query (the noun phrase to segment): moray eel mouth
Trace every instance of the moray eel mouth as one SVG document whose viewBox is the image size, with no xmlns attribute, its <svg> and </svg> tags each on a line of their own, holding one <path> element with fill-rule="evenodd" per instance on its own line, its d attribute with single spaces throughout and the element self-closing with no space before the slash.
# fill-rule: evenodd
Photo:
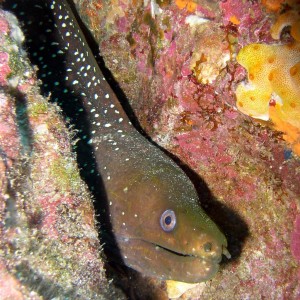
<svg viewBox="0 0 300 300">
<path fill-rule="evenodd" d="M 216 252 L 205 255 L 196 252 L 192 253 L 187 253 L 183 250 L 179 250 L 174 248 L 163 246 L 159 244 L 140 239 L 130 238 L 124 238 L 121 243 L 119 239 L 120 248 L 123 253 L 124 262 L 128 266 L 146 275 L 159 278 L 163 280 L 171 280 L 189 283 L 196 283 L 205 281 L 210 279 L 217 273 L 223 254 L 229 259 L 230 255 L 225 245 L 220 246 Z"/>
<path fill-rule="evenodd" d="M 179 252 L 178 252 L 175 250 L 170 249 L 165 247 L 158 244 L 151 243 L 156 247 L 154 248 L 161 248 L 163 250 L 170 252 L 172 254 L 185 257 L 193 257 L 198 258 L 200 257 L 194 254 L 187 254 Z M 231 257 L 231 256 L 229 252 L 226 247 L 226 246 L 223 245 L 222 248 L 222 254 L 228 258 L 229 260 Z M 218 256 L 220 257 L 216 257 L 215 260 L 218 263 L 220 263 L 222 259 L 222 256 Z M 146 242 L 145 240 L 144 242 Z"/>
</svg>

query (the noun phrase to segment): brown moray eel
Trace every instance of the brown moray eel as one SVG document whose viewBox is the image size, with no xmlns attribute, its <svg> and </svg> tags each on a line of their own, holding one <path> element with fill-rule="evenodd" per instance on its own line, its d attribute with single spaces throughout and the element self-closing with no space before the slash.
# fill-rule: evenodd
<svg viewBox="0 0 300 300">
<path fill-rule="evenodd" d="M 39 52 L 33 53 L 39 64 L 41 78 L 45 78 L 44 87 L 51 83 L 45 83 L 48 75 L 53 79 L 51 94 L 55 97 L 55 91 L 60 90 L 60 100 L 70 94 L 78 96 L 87 115 L 90 137 L 82 139 L 92 148 L 98 171 L 102 179 L 107 197 L 111 226 L 123 260 L 126 265 L 149 276 L 192 283 L 208 280 L 217 272 L 223 254 L 229 256 L 226 239 L 219 229 L 201 208 L 194 186 L 182 170 L 156 146 L 151 143 L 135 129 L 103 75 L 73 14 L 67 1 L 63 0 L 32 1 L 27 0 L 25 5 L 39 7 L 45 6 L 49 8 L 51 18 L 41 12 L 44 19 L 36 27 L 36 37 L 27 37 L 35 40 L 40 38 Z M 59 77 L 62 71 L 66 73 L 63 79 L 67 89 L 61 90 L 62 82 L 54 80 Z M 39 28 L 54 22 L 55 26 L 40 33 Z M 18 2 L 14 2 L 14 11 L 18 11 Z M 49 64 L 54 64 L 56 68 L 49 69 Z M 19 9 L 19 16 L 26 14 Z M 50 41 L 55 35 L 55 41 Z M 73 106 L 72 102 L 66 105 Z"/>
</svg>

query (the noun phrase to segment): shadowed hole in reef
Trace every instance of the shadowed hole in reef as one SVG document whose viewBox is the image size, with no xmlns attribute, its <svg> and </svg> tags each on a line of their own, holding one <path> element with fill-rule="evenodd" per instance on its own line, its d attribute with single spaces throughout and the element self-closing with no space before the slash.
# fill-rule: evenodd
<svg viewBox="0 0 300 300">
<path fill-rule="evenodd" d="M 13 90 L 12 93 L 15 98 L 16 121 L 19 133 L 22 150 L 23 155 L 30 155 L 32 150 L 33 140 L 32 130 L 31 130 L 30 126 L 27 111 L 28 113 L 27 106 L 27 100 L 24 94 L 16 90 Z"/>
<path fill-rule="evenodd" d="M 27 1 L 23 0 L 18 2 L 14 9 L 15 13 L 23 23 L 23 27 L 26 37 L 26 44 L 30 57 L 32 63 L 39 66 L 38 77 L 43 81 L 42 92 L 47 97 L 51 91 L 51 101 L 58 103 L 62 109 L 66 121 L 72 125 L 74 129 L 78 131 L 79 140 L 74 150 L 77 154 L 78 162 L 82 177 L 88 185 L 91 192 L 96 200 L 95 204 L 95 208 L 101 219 L 99 221 L 104 231 L 100 234 L 102 242 L 106 242 L 105 250 L 108 257 L 111 252 L 121 260 L 120 254 L 117 246 L 111 233 L 111 225 L 109 219 L 106 195 L 101 178 L 97 176 L 97 165 L 93 157 L 92 148 L 86 143 L 90 138 L 90 133 L 86 114 L 82 102 L 81 95 L 70 93 L 70 87 L 65 83 L 66 69 L 63 64 L 64 59 L 63 54 L 58 53 L 59 48 L 55 46 L 54 42 L 57 37 L 50 11 L 45 8 L 44 2 L 40 0 Z M 216 201 L 212 196 L 208 188 L 202 179 L 187 167 L 183 166 L 184 171 L 188 174 L 197 189 L 201 203 L 205 210 L 226 234 L 229 241 L 229 249 L 234 258 L 240 255 L 242 242 L 237 247 L 237 241 L 243 241 L 247 235 L 248 229 L 241 219 L 233 212 Z M 98 57 L 98 62 L 105 76 L 116 93 L 122 105 L 133 123 L 139 131 L 145 135 L 142 131 L 124 95 L 116 82 L 113 80 L 111 75 L 104 67 L 103 61 Z M 117 266 L 121 284 L 120 284 L 130 298 L 134 298 L 136 294 L 140 292 L 137 290 L 142 288 L 142 281 L 140 286 L 135 287 L 130 278 L 132 276 L 138 276 L 135 271 L 129 270 L 124 267 Z M 85 35 L 94 53 L 98 53 L 98 48 L 86 30 L 84 30 Z M 15 5 L 16 1 L 6 1 L 4 7 L 8 9 Z M 236 230 L 231 233 L 230 228 L 240 228 L 243 230 Z M 232 249 L 231 242 L 236 244 Z M 105 266 L 110 270 L 109 265 Z M 80 23 L 83 29 L 85 27 Z M 175 159 L 179 165 L 178 159 Z M 165 151 L 170 157 L 170 154 Z M 140 298 L 144 297 L 139 295 Z"/>
<path fill-rule="evenodd" d="M 14 88 L 10 88 L 5 91 L 14 99 L 15 118 L 18 132 L 20 144 L 19 154 L 21 155 L 19 158 L 19 163 L 11 170 L 6 175 L 11 179 L 7 181 L 7 194 L 9 196 L 6 202 L 6 209 L 9 213 L 5 221 L 5 226 L 10 227 L 18 226 L 17 225 L 19 221 L 18 209 L 16 205 L 16 195 L 18 193 L 24 197 L 31 197 L 30 192 L 30 187 L 27 186 L 25 178 L 30 178 L 30 173 L 31 169 L 30 162 L 30 157 L 32 153 L 33 141 L 33 133 L 30 124 L 28 115 L 27 100 L 25 95 L 18 90 Z M 8 171 L 10 169 L 7 165 L 6 157 L 3 161 Z M 25 186 L 28 187 L 26 190 L 20 190 L 20 188 Z M 14 188 L 10 185 L 13 181 Z"/>
</svg>

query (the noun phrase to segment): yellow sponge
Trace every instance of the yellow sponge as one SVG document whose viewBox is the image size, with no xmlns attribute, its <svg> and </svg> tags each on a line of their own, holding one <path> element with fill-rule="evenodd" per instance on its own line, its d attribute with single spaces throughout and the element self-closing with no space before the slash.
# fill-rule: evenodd
<svg viewBox="0 0 300 300">
<path fill-rule="evenodd" d="M 243 113 L 255 118 L 265 120 L 271 119 L 274 125 L 274 128 L 283 132 L 283 138 L 291 144 L 295 153 L 300 154 L 300 42 L 296 42 L 286 45 L 278 45 L 250 44 L 241 49 L 237 56 L 237 60 L 248 72 L 248 82 L 240 84 L 236 89 L 237 107 Z"/>
<path fill-rule="evenodd" d="M 294 126 L 300 128 L 300 43 L 295 43 L 287 45 L 278 45 L 250 44 L 241 49 L 237 57 L 238 62 L 248 70 L 248 83 L 239 85 L 236 90 L 237 104 L 238 109 L 244 113 L 255 118 L 265 120 L 269 120 L 269 104 L 270 100 L 275 100 L 280 107 L 280 114 L 282 119 Z"/>
</svg>

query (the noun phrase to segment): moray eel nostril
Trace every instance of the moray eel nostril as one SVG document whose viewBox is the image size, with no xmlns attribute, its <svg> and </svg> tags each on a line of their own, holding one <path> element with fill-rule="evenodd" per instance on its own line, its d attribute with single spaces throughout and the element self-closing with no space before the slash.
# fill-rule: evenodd
<svg viewBox="0 0 300 300">
<path fill-rule="evenodd" d="M 212 244 L 209 242 L 205 244 L 204 244 L 203 248 L 204 246 L 204 251 L 207 252 L 211 252 L 212 250 Z"/>
</svg>

